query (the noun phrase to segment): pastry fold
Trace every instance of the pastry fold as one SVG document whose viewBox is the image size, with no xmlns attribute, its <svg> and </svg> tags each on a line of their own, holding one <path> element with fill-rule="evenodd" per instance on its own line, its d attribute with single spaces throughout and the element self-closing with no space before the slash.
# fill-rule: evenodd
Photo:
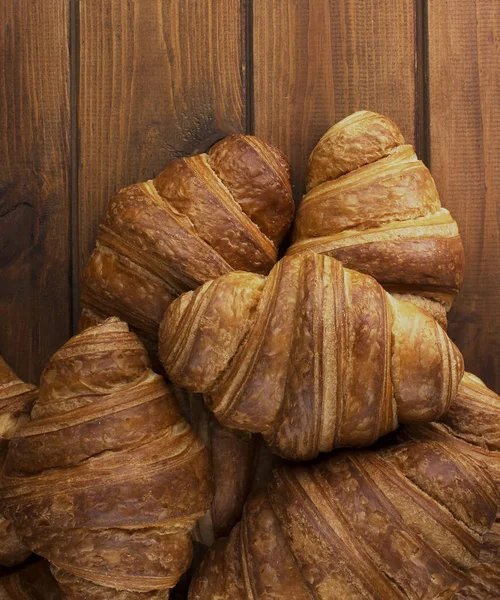
<svg viewBox="0 0 500 600">
<path fill-rule="evenodd" d="M 480 379 L 469 373 L 465 373 L 459 387 L 457 397 L 440 423 L 406 426 L 400 435 L 402 439 L 445 442 L 454 446 L 457 451 L 485 465 L 500 491 L 500 397 L 486 386 Z M 500 597 L 500 512 L 491 531 L 486 534 L 481 550 L 479 564 L 470 570 L 463 588 L 454 596 L 454 600 L 479 600 Z"/>
<path fill-rule="evenodd" d="M 28 421 L 32 406 L 38 395 L 38 389 L 33 385 L 25 383 L 18 378 L 0 355 L 0 470 L 2 470 L 6 456 L 9 441 L 14 435 L 17 429 Z M 30 551 L 20 540 L 11 521 L 5 518 L 0 517 L 0 565 L 11 567 L 21 563 L 29 557 Z"/>
<path fill-rule="evenodd" d="M 401 446 L 376 452 L 366 450 L 345 452 L 313 465 L 281 468 L 274 472 L 272 480 L 264 491 L 247 502 L 242 520 L 225 540 L 221 540 L 210 550 L 191 584 L 189 600 L 248 600 L 258 598 L 292 598 L 296 600 L 331 600 L 339 598 L 358 600 L 449 600 L 464 582 L 467 570 L 475 564 L 483 536 L 494 521 L 497 503 L 495 485 L 485 470 L 473 460 L 457 451 L 455 446 L 440 442 L 411 442 Z"/>
<path fill-rule="evenodd" d="M 374 112 L 360 111 L 335 124 L 320 140 L 311 155 L 308 164 L 307 192 L 298 208 L 293 235 L 294 242 L 288 253 L 293 254 L 310 250 L 337 258 L 347 267 L 372 275 L 390 292 L 407 295 L 408 300 L 421 297 L 426 298 L 425 307 L 446 326 L 446 314 L 463 281 L 464 252 L 456 223 L 446 209 L 442 208 L 437 190 L 429 170 L 417 157 L 412 147 L 406 144 L 400 131 L 391 120 Z"/>
<path fill-rule="evenodd" d="M 160 358 L 172 382 L 203 394 L 209 407 L 221 423 L 228 427 L 262 433 L 270 446 L 283 457 L 298 460 L 310 459 L 335 447 L 368 445 L 397 427 L 398 423 L 433 421 L 445 414 L 456 395 L 464 369 L 461 354 L 432 317 L 412 304 L 391 297 L 373 278 L 345 268 L 336 259 L 310 252 L 284 257 L 267 276 L 238 272 L 227 274 L 183 295 L 169 306 L 160 329 Z"/>
</svg>

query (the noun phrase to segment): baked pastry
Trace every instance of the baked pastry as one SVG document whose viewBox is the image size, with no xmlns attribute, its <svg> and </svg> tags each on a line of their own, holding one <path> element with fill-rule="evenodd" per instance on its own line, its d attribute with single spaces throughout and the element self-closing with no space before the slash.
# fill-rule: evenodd
<svg viewBox="0 0 500 600">
<path fill-rule="evenodd" d="M 293 236 L 294 242 L 288 253 L 293 254 L 310 250 L 335 257 L 347 267 L 372 275 L 389 291 L 410 295 L 405 299 L 414 301 L 446 326 L 446 314 L 463 281 L 464 253 L 456 222 L 447 210 L 442 208 L 432 176 L 426 166 L 418 160 L 412 147 L 407 145 L 398 127 L 388 118 L 370 111 L 361 111 L 348 116 L 328 130 L 311 153 L 308 164 L 307 191 L 298 208 Z"/>
<path fill-rule="evenodd" d="M 289 165 L 279 150 L 253 136 L 229 135 L 212 147 L 208 153 L 174 160 L 153 180 L 124 188 L 111 199 L 99 229 L 96 246 L 86 266 L 81 281 L 82 329 L 102 318 L 115 315 L 126 321 L 141 337 L 154 354 L 159 324 L 168 304 L 181 293 L 194 288 L 206 281 L 236 269 L 267 273 L 276 261 L 277 247 L 291 224 L 294 208 L 289 179 L 290 175 Z"/>
<path fill-rule="evenodd" d="M 487 387 L 480 379 L 466 372 L 459 387 L 458 396 L 440 423 L 407 426 L 400 435 L 403 439 L 412 439 L 438 441 L 453 445 L 457 451 L 485 464 L 500 491 L 500 397 Z M 486 600 L 500 597 L 500 510 L 496 522 L 491 530 L 485 537 L 480 556 L 480 564 L 470 570 L 464 587 L 454 596 L 454 600 Z"/>
<path fill-rule="evenodd" d="M 0 471 L 3 467 L 9 441 L 18 427 L 22 425 L 28 421 L 31 408 L 38 394 L 36 387 L 21 381 L 8 366 L 4 359 L 0 355 Z M 5 518 L 0 518 L 0 565 L 10 567 L 22 563 L 31 553 L 19 539 L 14 529 L 12 522 Z"/>
<path fill-rule="evenodd" d="M 161 324 L 159 354 L 168 375 L 175 384 L 203 394 L 209 407 L 224 426 L 262 433 L 268 444 L 283 457 L 295 460 L 309 459 L 337 447 L 369 445 L 401 423 L 434 421 L 445 414 L 456 394 L 464 370 L 461 354 L 432 317 L 412 304 L 392 298 L 373 278 L 345 268 L 335 259 L 310 252 L 283 258 L 267 276 L 238 272 L 227 274 L 183 295 L 171 304 Z"/>
<path fill-rule="evenodd" d="M 217 538 L 227 535 L 240 519 L 245 501 L 252 487 L 259 445 L 257 437 L 247 432 L 222 427 L 206 407 L 202 396 L 172 385 L 172 390 L 186 419 L 200 439 L 208 449 L 213 476 L 213 500 L 206 514 L 198 520 L 193 531 L 193 539 L 209 547 Z"/>
<path fill-rule="evenodd" d="M 48 559 L 64 593 L 73 600 L 136 600 L 167 598 L 169 591 L 189 565 L 192 552 L 190 532 L 197 519 L 205 513 L 211 501 L 211 479 L 207 451 L 180 414 L 177 404 L 162 377 L 152 372 L 146 350 L 137 337 L 116 317 L 74 336 L 51 358 L 42 375 L 39 394 L 31 413 L 31 421 L 17 430 L 9 445 L 0 495 L 0 499 L 22 540 L 31 550 Z"/>
<path fill-rule="evenodd" d="M 258 598 L 305 600 L 411 600 L 449 600 L 465 579 L 465 571 L 475 564 L 483 536 L 494 521 L 497 505 L 495 485 L 484 469 L 466 455 L 461 455 L 453 444 L 413 442 L 382 451 L 346 451 L 316 464 L 278 469 L 266 490 L 247 502 L 242 520 L 226 539 L 218 541 L 210 550 L 191 584 L 189 600 L 248 600 Z"/>
</svg>

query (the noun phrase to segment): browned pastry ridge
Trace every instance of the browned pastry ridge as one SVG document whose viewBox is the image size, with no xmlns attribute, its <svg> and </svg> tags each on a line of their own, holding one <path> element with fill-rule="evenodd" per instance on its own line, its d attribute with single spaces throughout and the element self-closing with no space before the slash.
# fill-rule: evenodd
<svg viewBox="0 0 500 600">
<path fill-rule="evenodd" d="M 500 397 L 485 386 L 480 379 L 466 372 L 460 384 L 457 397 L 440 423 L 407 426 L 402 433 L 403 438 L 445 442 L 454 446 L 456 450 L 486 465 L 499 490 L 500 490 Z M 470 570 L 464 587 L 454 596 L 454 600 L 492 600 L 500 597 L 500 510 L 496 522 L 491 530 L 485 537 L 480 556 L 480 564 Z"/>
<path fill-rule="evenodd" d="M 0 355 L 0 471 L 3 467 L 7 451 L 8 443 L 18 428 L 28 421 L 32 405 L 38 394 L 37 388 L 20 380 L 10 368 Z M 19 539 L 10 520 L 0 517 L 0 565 L 7 566 L 13 566 L 21 563 L 30 555 L 30 551 L 22 543 Z"/>
<path fill-rule="evenodd" d="M 310 156 L 308 164 L 307 192 L 298 208 L 290 254 L 311 250 L 337 258 L 347 267 L 372 275 L 389 291 L 404 294 L 406 298 L 428 311 L 445 326 L 446 314 L 463 280 L 464 252 L 456 223 L 448 211 L 441 206 L 437 190 L 429 170 L 417 157 L 412 147 L 407 145 L 398 127 L 388 118 L 373 112 L 359 111 L 332 126 L 320 140 Z"/>
<path fill-rule="evenodd" d="M 25 567 L 4 578 L 0 579 L 0 600 L 63 600 L 62 592 L 53 576 L 52 576 L 48 562 L 44 560 L 40 560 Z"/>
<path fill-rule="evenodd" d="M 315 465 L 288 467 L 277 470 L 265 491 L 247 502 L 242 520 L 226 539 L 218 541 L 210 550 L 191 584 L 189 600 L 286 600 L 448 600 L 464 581 L 466 570 L 475 564 L 480 549 L 482 537 L 494 521 L 497 505 L 495 485 L 482 466 L 459 452 L 455 446 L 436 442 L 413 442 L 383 451 L 352 451 L 340 453 Z"/>
<path fill-rule="evenodd" d="M 210 408 L 221 423 L 228 427 L 263 433 L 268 444 L 285 458 L 304 460 L 337 447 L 367 445 L 396 428 L 398 423 L 427 422 L 439 419 L 448 409 L 456 394 L 463 372 L 463 361 L 460 353 L 437 322 L 427 313 L 410 303 L 393 298 L 371 277 L 342 267 L 340 262 L 330 257 L 309 252 L 286 257 L 276 264 L 268 276 L 238 272 L 227 274 L 183 295 L 169 306 L 160 329 L 160 357 L 172 382 L 204 395 Z"/>
<path fill-rule="evenodd" d="M 87 264 L 81 280 L 82 328 L 106 316 L 118 316 L 127 322 L 143 339 L 148 347 L 155 349 L 159 324 L 167 306 L 178 295 L 218 276 L 236 269 L 266 274 L 277 259 L 277 247 L 291 224 L 294 208 L 289 180 L 290 172 L 288 163 L 279 150 L 253 136 L 229 135 L 212 147 L 208 153 L 174 160 L 153 180 L 124 188 L 110 200 L 99 230 L 96 247 Z"/>
<path fill-rule="evenodd" d="M 135 334 L 118 318 L 110 318 L 100 325 L 86 330 L 68 341 L 50 360 L 42 374 L 39 395 L 33 407 L 30 421 L 16 431 L 9 445 L 0 495 L 0 505 L 12 520 L 23 542 L 36 553 L 48 559 L 66 597 L 76 600 L 145 600 L 165 598 L 190 563 L 192 552 L 190 532 L 197 519 L 205 513 L 211 501 L 211 480 L 207 451 L 180 414 L 178 406 L 163 379 L 152 371 L 146 350 Z"/>
</svg>

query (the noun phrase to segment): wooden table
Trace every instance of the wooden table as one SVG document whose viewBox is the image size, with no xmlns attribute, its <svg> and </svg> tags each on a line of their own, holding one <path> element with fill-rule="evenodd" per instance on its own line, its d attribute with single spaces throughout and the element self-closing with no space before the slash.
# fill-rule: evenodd
<svg viewBox="0 0 500 600">
<path fill-rule="evenodd" d="M 367 108 L 387 114 L 397 122 L 434 174 L 444 204 L 458 220 L 466 251 L 467 271 L 463 291 L 452 312 L 450 331 L 465 356 L 467 367 L 500 392 L 500 233 L 500 161 L 500 1 L 491 0 L 1 0 L 0 5 L 0 149 L 0 351 L 24 379 L 36 381 L 47 358 L 75 331 L 78 313 L 78 275 L 94 243 L 97 224 L 110 194 L 127 184 L 153 177 L 172 158 L 203 150 L 230 131 L 251 131 L 283 149 L 292 163 L 295 198 L 300 199 L 308 153 L 329 125 L 356 109 Z"/>
</svg>

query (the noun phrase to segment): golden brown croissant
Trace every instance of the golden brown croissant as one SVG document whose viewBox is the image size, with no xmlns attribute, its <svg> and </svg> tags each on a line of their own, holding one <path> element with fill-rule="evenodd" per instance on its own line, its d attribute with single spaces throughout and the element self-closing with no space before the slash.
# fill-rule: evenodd
<svg viewBox="0 0 500 600">
<path fill-rule="evenodd" d="M 31 408 L 38 394 L 36 387 L 21 381 L 10 368 L 0 355 L 0 471 L 3 467 L 8 444 L 16 429 L 28 421 Z M 7 519 L 0 517 L 0 565 L 9 566 L 20 564 L 29 556 L 30 552 L 19 539 L 11 522 Z"/>
<path fill-rule="evenodd" d="M 127 187 L 112 198 L 100 226 L 96 247 L 87 264 L 81 282 L 82 328 L 99 318 L 115 315 L 120 317 L 145 339 L 147 345 L 154 350 L 159 324 L 167 305 L 181 293 L 194 288 L 206 281 L 235 269 L 267 273 L 276 261 L 277 247 L 291 224 L 294 208 L 289 179 L 289 165 L 279 150 L 253 136 L 230 135 L 213 146 L 208 153 L 174 160 L 153 180 Z"/>
<path fill-rule="evenodd" d="M 432 317 L 412 304 L 392 298 L 373 278 L 345 268 L 335 259 L 310 252 L 283 258 L 273 269 L 267 278 L 256 274 L 237 272 L 225 275 L 183 295 L 169 306 L 160 329 L 160 357 L 172 382 L 205 395 L 208 404 L 222 425 L 264 434 L 266 440 L 281 456 L 292 459 L 307 459 L 336 447 L 367 445 L 396 428 L 398 423 L 434 421 L 444 414 L 455 397 L 463 371 L 461 354 Z"/>
<path fill-rule="evenodd" d="M 72 338 L 51 358 L 42 375 L 39 396 L 33 407 L 30 421 L 16 432 L 9 445 L 0 499 L 23 542 L 34 551 L 50 561 L 55 575 L 67 597 L 77 600 L 105 599 L 136 600 L 168 598 L 168 592 L 189 565 L 192 553 L 190 531 L 198 518 L 206 512 L 211 499 L 211 482 L 207 451 L 180 414 L 178 407 L 163 379 L 151 370 L 147 352 L 135 334 L 129 332 L 126 324 L 115 318 L 111 319 Z"/>
<path fill-rule="evenodd" d="M 198 437 L 203 441 L 209 452 L 210 462 L 213 466 L 213 498 L 210 507 L 205 515 L 199 519 L 193 531 L 193 538 L 204 545 L 210 545 L 217 538 L 228 534 L 231 529 L 241 518 L 244 503 L 252 485 L 258 443 L 254 434 L 225 428 L 221 426 L 206 407 L 202 395 L 193 394 L 182 388 L 171 386 L 171 391 L 174 395 L 184 416 Z M 94 325 L 104 322 L 96 317 Z"/>
<path fill-rule="evenodd" d="M 252 485 L 255 464 L 257 459 L 258 444 L 257 437 L 247 432 L 222 427 L 206 407 L 201 395 L 195 394 L 173 385 L 172 390 L 186 419 L 208 450 L 213 473 L 214 495 L 210 508 L 204 516 L 199 519 L 193 532 L 194 539 L 205 545 L 211 545 L 215 539 L 227 535 L 235 524 L 240 520 L 244 504 Z"/>
<path fill-rule="evenodd" d="M 497 504 L 495 485 L 484 469 L 466 455 L 460 455 L 455 446 L 434 442 L 413 442 L 383 451 L 346 451 L 314 465 L 287 467 L 276 470 L 266 491 L 247 502 L 242 520 L 232 531 L 230 536 L 212 546 L 190 588 L 189 600 L 243 600 L 271 598 L 275 600 L 448 600 L 464 580 L 465 571 L 475 564 L 483 535 L 494 521 Z"/>
<path fill-rule="evenodd" d="M 455 449 L 486 465 L 499 490 L 500 488 L 500 397 L 485 386 L 482 380 L 466 372 L 459 386 L 458 394 L 441 423 L 407 426 L 401 436 L 422 440 L 441 441 L 454 445 Z M 485 537 L 481 552 L 479 565 L 470 570 L 465 586 L 453 599 L 460 600 L 486 600 L 500 597 L 500 510 L 496 522 L 491 530 Z"/>
<path fill-rule="evenodd" d="M 389 119 L 374 112 L 360 111 L 349 116 L 329 129 L 314 148 L 308 163 L 307 192 L 298 208 L 294 232 L 294 243 L 289 250 L 290 254 L 311 250 L 338 258 L 347 267 L 372 275 L 390 292 L 403 293 L 446 325 L 446 314 L 463 280 L 464 254 L 456 223 L 446 209 L 442 208 L 432 176 L 426 166 L 418 160 L 412 147 L 407 145 L 398 127 Z"/>
<path fill-rule="evenodd" d="M 44 560 L 40 560 L 25 567 L 4 578 L 0 579 L 0 600 L 62 600 L 63 598 L 60 588 L 51 573 L 48 562 Z"/>
</svg>

